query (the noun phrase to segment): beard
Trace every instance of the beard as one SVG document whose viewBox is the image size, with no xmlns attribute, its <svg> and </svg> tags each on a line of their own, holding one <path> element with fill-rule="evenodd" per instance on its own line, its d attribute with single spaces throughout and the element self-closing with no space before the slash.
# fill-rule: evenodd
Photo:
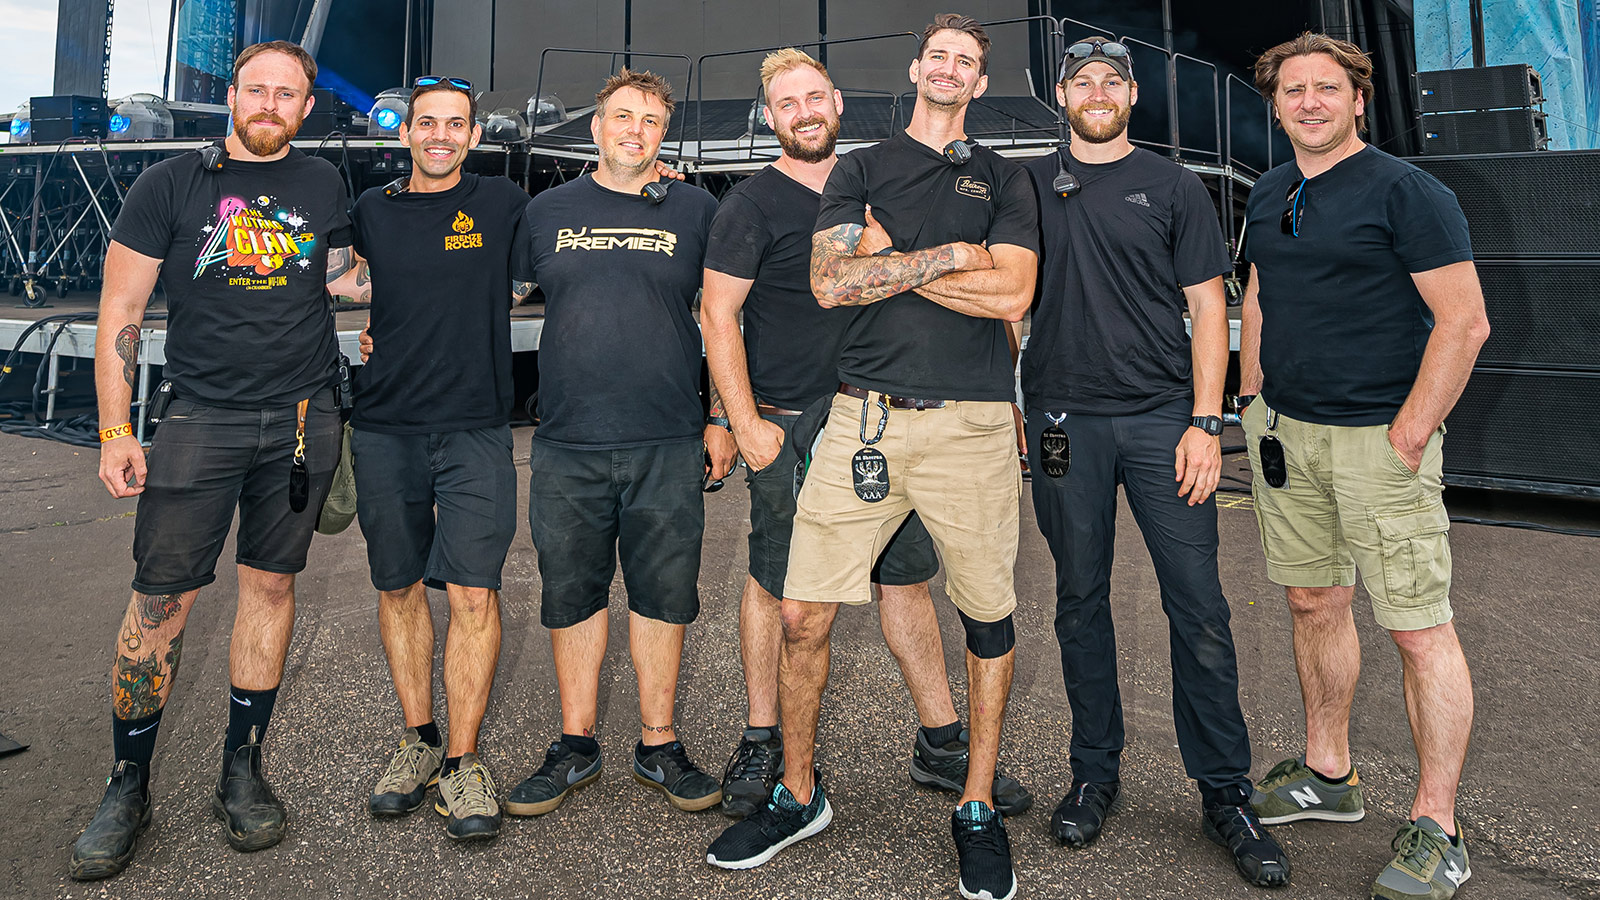
<svg viewBox="0 0 1600 900">
<path fill-rule="evenodd" d="M 1097 144 L 1109 142 L 1124 132 L 1131 117 L 1132 107 L 1086 106 L 1067 110 L 1067 118 L 1074 134 L 1089 143 Z M 1092 109 L 1115 109 L 1113 116 L 1107 120 L 1090 120 L 1085 113 Z"/>
<path fill-rule="evenodd" d="M 831 157 L 834 153 L 841 124 L 837 117 L 830 119 L 820 115 L 797 121 L 787 130 L 780 129 L 776 131 L 778 141 L 785 154 L 803 163 L 819 163 Z M 808 144 L 796 134 L 796 129 L 815 124 L 822 124 L 822 140 L 815 144 Z"/>
<path fill-rule="evenodd" d="M 600 151 L 600 163 L 619 180 L 626 181 L 642 176 L 647 170 L 653 169 L 657 157 L 652 156 L 636 164 L 628 162 L 619 154 L 614 153 L 608 148 L 602 147 Z"/>
<path fill-rule="evenodd" d="M 288 122 L 272 113 L 262 113 L 242 122 L 234 115 L 234 133 L 252 155 L 263 157 L 272 156 L 281 150 L 293 139 L 304 119 L 298 118 Z M 255 122 L 272 122 L 282 127 L 279 132 L 252 133 L 248 127 Z"/>
</svg>

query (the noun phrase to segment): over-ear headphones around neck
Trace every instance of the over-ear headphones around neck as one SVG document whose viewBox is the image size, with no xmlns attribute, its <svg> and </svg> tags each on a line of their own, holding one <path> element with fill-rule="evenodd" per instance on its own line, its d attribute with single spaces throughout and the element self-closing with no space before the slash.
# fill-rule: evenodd
<svg viewBox="0 0 1600 900">
<path fill-rule="evenodd" d="M 957 166 L 965 165 L 972 159 L 974 148 L 978 146 L 977 141 L 959 140 L 950 141 L 943 149 L 942 153 L 950 164 Z"/>
<path fill-rule="evenodd" d="M 217 140 L 209 145 L 199 148 L 197 152 L 199 153 L 203 170 L 214 173 L 222 171 L 224 162 L 228 157 L 226 151 L 225 140 Z"/>
<path fill-rule="evenodd" d="M 1058 159 L 1058 171 L 1052 182 L 1052 189 L 1060 196 L 1064 198 L 1070 197 L 1080 191 L 1082 186 L 1076 176 L 1069 172 L 1066 167 L 1066 148 L 1058 147 L 1056 152 Z"/>
</svg>

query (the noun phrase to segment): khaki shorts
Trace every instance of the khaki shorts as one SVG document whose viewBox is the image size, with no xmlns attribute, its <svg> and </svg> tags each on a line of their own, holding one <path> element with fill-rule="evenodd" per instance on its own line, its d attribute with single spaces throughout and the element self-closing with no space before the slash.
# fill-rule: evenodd
<svg viewBox="0 0 1600 900">
<path fill-rule="evenodd" d="M 1260 475 L 1259 440 L 1267 431 L 1268 405 L 1260 399 L 1246 409 L 1243 422 L 1254 478 L 1255 507 L 1270 579 L 1279 584 L 1294 587 L 1350 586 L 1359 570 L 1378 624 L 1391 631 L 1416 630 L 1450 622 L 1451 557 L 1448 541 L 1449 518 L 1442 501 L 1442 427 L 1428 440 L 1418 473 L 1411 472 L 1389 443 L 1386 425 L 1353 427 L 1312 424 L 1278 414 L 1274 433 L 1284 447 L 1288 480 L 1283 488 L 1270 487 Z"/>
<path fill-rule="evenodd" d="M 1021 481 L 1012 408 L 1007 402 L 955 401 L 935 410 L 891 410 L 882 439 L 873 445 L 886 458 L 889 495 L 879 502 L 863 502 L 853 488 L 852 458 L 859 449 L 862 400 L 837 394 L 798 498 L 785 585 L 786 598 L 819 602 L 862 603 L 871 601 L 871 569 L 904 519 L 915 509 L 930 534 L 947 570 L 947 591 L 954 604 L 969 617 L 986 623 L 1002 620 L 1016 608 L 1013 573 L 1018 546 Z M 881 415 L 875 391 L 868 399 L 868 437 L 874 435 Z"/>
</svg>

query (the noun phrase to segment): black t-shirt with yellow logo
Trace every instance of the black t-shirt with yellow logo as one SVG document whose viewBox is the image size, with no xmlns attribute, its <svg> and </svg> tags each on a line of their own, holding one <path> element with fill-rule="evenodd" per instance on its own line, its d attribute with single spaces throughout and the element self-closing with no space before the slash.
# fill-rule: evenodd
<svg viewBox="0 0 1600 900">
<path fill-rule="evenodd" d="M 371 335 L 375 350 L 359 372 L 352 423 L 357 429 L 396 434 L 437 433 L 505 425 L 513 402 L 510 331 L 511 255 L 519 239 L 528 193 L 508 179 L 463 173 L 460 183 L 445 192 L 403 192 L 388 197 L 380 187 L 363 192 L 354 209 L 356 251 L 368 260 L 372 275 Z"/>
<path fill-rule="evenodd" d="M 586 176 L 536 195 L 525 210 L 527 237 L 519 245 L 514 271 L 519 280 L 537 282 L 546 297 L 546 315 L 539 356 L 539 426 L 533 439 L 563 446 L 591 449 L 635 447 L 697 438 L 703 431 L 703 408 L 700 401 L 701 342 L 691 309 L 700 284 L 706 241 L 718 203 L 707 191 L 686 183 L 673 183 L 664 201 L 656 205 L 643 196 L 612 191 Z"/>
</svg>

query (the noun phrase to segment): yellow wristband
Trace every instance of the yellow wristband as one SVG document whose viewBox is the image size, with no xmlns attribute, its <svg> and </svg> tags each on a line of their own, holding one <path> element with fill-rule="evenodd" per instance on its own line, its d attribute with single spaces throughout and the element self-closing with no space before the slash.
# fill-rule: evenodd
<svg viewBox="0 0 1600 900">
<path fill-rule="evenodd" d="M 131 423 L 124 423 L 107 429 L 103 429 L 99 431 L 99 442 L 104 443 L 125 436 L 132 436 L 132 428 Z"/>
</svg>

